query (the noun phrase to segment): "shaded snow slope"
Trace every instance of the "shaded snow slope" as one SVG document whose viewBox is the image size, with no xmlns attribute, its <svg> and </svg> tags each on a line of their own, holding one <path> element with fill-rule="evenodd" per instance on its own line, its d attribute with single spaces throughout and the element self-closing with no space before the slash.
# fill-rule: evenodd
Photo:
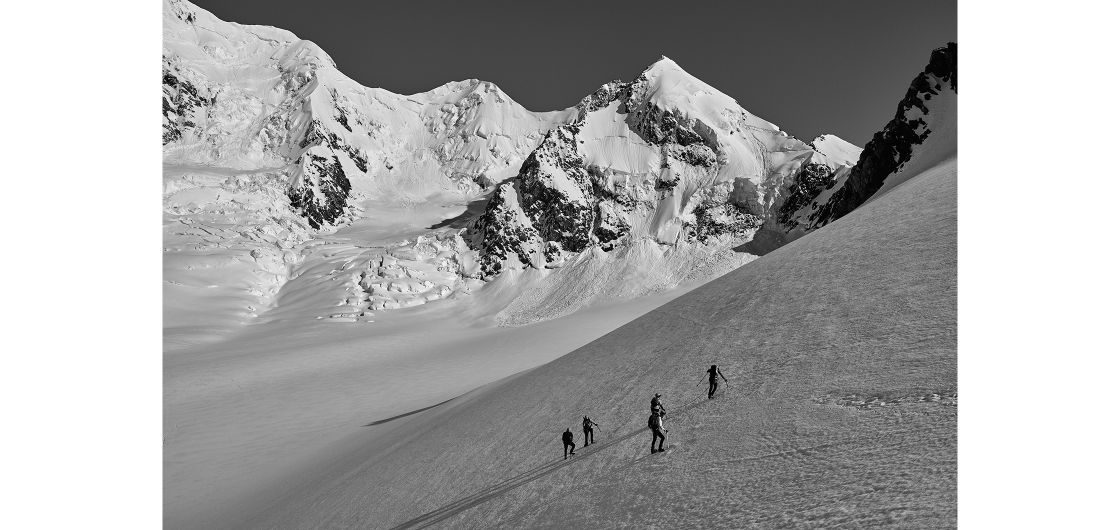
<svg viewBox="0 0 1120 530">
<path fill-rule="evenodd" d="M 366 442 L 396 428 L 398 422 L 370 424 L 439 403 L 504 377 L 548 362 L 581 346 L 684 292 L 677 290 L 613 304 L 602 304 L 538 324 L 501 327 L 478 324 L 477 315 L 495 313 L 478 294 L 456 297 L 439 304 L 421 305 L 378 315 L 376 323 L 341 323 L 342 319 L 304 320 L 274 318 L 228 335 L 220 342 L 178 349 L 164 355 L 164 521 L 166 528 L 236 528 L 247 515 L 263 510 L 287 492 L 305 491 L 320 481 L 330 481 L 352 470 L 350 456 L 380 445 Z M 336 289 L 328 277 L 317 285 Z"/>
<path fill-rule="evenodd" d="M 477 390 L 441 406 L 390 422 L 392 431 L 355 437 L 332 475 L 291 491 L 268 510 L 245 515 L 240 524 L 257 527 L 420 527 L 435 523 L 447 528 L 591 527 L 604 523 L 650 527 L 901 526 L 911 528 L 942 528 L 956 525 L 956 164 L 951 160 L 909 180 L 843 218 L 695 290 L 553 362 Z M 653 392 L 661 392 L 668 409 L 669 453 L 650 456 L 646 406 Z M 560 433 L 586 414 L 602 425 L 595 445 L 561 461 Z M 730 380 L 713 401 L 704 400 L 703 370 L 716 362 Z"/>
</svg>

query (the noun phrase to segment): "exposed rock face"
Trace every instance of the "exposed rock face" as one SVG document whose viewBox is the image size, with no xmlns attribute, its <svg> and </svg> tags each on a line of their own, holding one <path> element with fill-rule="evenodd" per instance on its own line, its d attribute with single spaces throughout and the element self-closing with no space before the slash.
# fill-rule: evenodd
<svg viewBox="0 0 1120 530">
<path fill-rule="evenodd" d="M 199 89 L 181 72 L 177 62 L 165 56 L 163 60 L 163 145 L 181 139 L 183 130 L 196 127 L 195 116 L 197 112 L 205 112 L 205 108 L 214 103 L 214 98 L 199 94 Z"/>
<path fill-rule="evenodd" d="M 288 196 L 292 205 L 305 217 L 312 228 L 320 228 L 325 224 L 331 224 L 342 215 L 347 204 L 351 185 L 337 157 L 332 154 L 329 159 L 318 155 L 309 153 L 303 157 L 302 180 L 289 187 Z"/>
<path fill-rule="evenodd" d="M 794 182 L 789 188 L 789 195 L 779 210 L 777 221 L 788 228 L 796 227 L 795 214 L 812 203 L 814 199 L 818 197 L 823 190 L 833 183 L 834 170 L 824 164 L 818 164 L 807 161 L 801 168 Z"/>
<path fill-rule="evenodd" d="M 762 226 L 763 218 L 752 214 L 744 207 L 728 202 L 717 202 L 716 201 L 698 204 L 693 211 L 695 221 L 686 225 L 689 230 L 688 235 L 697 241 L 705 242 L 710 238 L 726 234 L 733 234 L 744 235 Z"/>
<path fill-rule="evenodd" d="M 913 81 L 899 104 L 894 118 L 867 143 L 851 173 L 838 189 L 811 216 L 812 226 L 819 227 L 845 215 L 859 206 L 878 191 L 888 176 L 897 172 L 910 160 L 915 149 L 926 141 L 933 131 L 928 121 L 931 111 L 929 107 L 930 101 L 948 91 L 957 92 L 957 45 L 951 42 L 946 46 L 933 51 L 928 65 Z"/>
<path fill-rule="evenodd" d="M 597 218 L 591 176 L 577 152 L 575 128 L 566 126 L 549 131 L 541 144 L 523 163 L 518 178 L 499 186 L 481 217 L 476 221 L 474 242 L 485 257 L 481 261 L 484 274 L 491 275 L 502 269 L 502 262 L 512 252 L 522 264 L 540 267 L 553 263 L 561 257 L 560 250 L 579 252 L 589 245 Z"/>
</svg>

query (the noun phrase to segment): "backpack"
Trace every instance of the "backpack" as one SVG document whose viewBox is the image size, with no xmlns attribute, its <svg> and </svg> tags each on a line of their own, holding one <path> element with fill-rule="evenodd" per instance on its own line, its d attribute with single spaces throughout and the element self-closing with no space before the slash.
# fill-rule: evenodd
<svg viewBox="0 0 1120 530">
<path fill-rule="evenodd" d="M 648 421 L 648 425 L 650 429 L 654 429 L 655 430 L 660 428 L 660 419 L 659 415 L 655 413 L 650 416 Z"/>
<path fill-rule="evenodd" d="M 588 418 L 584 418 L 583 425 L 584 429 L 590 429 L 592 425 L 592 421 Z"/>
</svg>

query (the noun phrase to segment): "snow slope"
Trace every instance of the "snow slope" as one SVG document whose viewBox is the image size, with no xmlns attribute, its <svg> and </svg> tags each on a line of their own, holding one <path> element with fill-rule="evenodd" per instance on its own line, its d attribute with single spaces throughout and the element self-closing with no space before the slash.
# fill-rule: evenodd
<svg viewBox="0 0 1120 530">
<path fill-rule="evenodd" d="M 167 528 L 234 528 L 245 513 L 268 505 L 288 491 L 300 491 L 308 480 L 330 480 L 351 470 L 343 458 L 357 447 L 366 451 L 365 436 L 378 436 L 397 424 L 374 425 L 370 423 L 440 403 L 502 378 L 555 359 L 687 291 L 678 289 L 666 293 L 587 308 L 569 315 L 529 325 L 499 327 L 477 324 L 477 314 L 495 312 L 466 297 L 384 313 L 376 325 L 331 323 L 327 320 L 278 320 L 249 327 L 216 343 L 180 349 L 164 356 L 164 523 Z"/>
<path fill-rule="evenodd" d="M 644 527 L 859 527 L 883 525 L 937 529 L 956 525 L 956 162 L 949 161 L 910 179 L 843 218 L 695 290 L 550 363 L 484 387 L 434 408 L 388 422 L 392 430 L 356 436 L 338 455 L 336 471 L 292 488 L 270 506 L 248 506 L 235 525 L 255 527 L 426 527 L 465 528 L 618 525 Z M 587 413 L 602 426 L 595 445 L 561 461 L 560 433 Z M 658 391 L 668 407 L 669 453 L 649 455 L 646 403 Z M 711 363 L 718 363 L 731 382 L 710 402 L 696 386 Z"/>
</svg>

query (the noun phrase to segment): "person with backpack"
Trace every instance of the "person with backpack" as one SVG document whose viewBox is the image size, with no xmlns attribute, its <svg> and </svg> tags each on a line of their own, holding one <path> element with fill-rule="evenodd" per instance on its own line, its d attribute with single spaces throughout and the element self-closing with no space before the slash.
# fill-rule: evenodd
<svg viewBox="0 0 1120 530">
<path fill-rule="evenodd" d="M 588 416 L 584 416 L 583 421 L 583 431 L 585 442 L 584 447 L 587 447 L 589 443 L 588 441 L 590 436 L 590 443 L 593 444 L 594 442 L 594 431 L 593 427 L 598 426 L 598 424 L 591 420 Z"/>
<path fill-rule="evenodd" d="M 655 392 L 655 396 L 651 399 L 651 413 L 662 413 L 666 412 L 666 411 L 660 400 L 661 394 Z"/>
<path fill-rule="evenodd" d="M 651 454 L 659 452 L 664 452 L 665 434 L 667 431 L 664 426 L 662 419 L 666 413 L 662 412 L 652 412 L 648 420 L 648 425 L 652 433 L 653 437 L 651 441 Z M 661 442 L 658 444 L 658 439 Z M 657 447 L 655 450 L 655 444 Z"/>
<path fill-rule="evenodd" d="M 573 440 L 573 434 L 570 429 L 566 429 L 562 435 L 562 439 L 564 446 L 564 459 L 566 460 L 569 455 L 569 445 L 571 448 L 571 454 L 574 458 L 574 451 L 576 447 Z"/>
<path fill-rule="evenodd" d="M 727 380 L 714 363 L 707 371 L 709 378 L 709 382 L 708 399 L 713 399 L 718 386 L 717 375 L 727 383 Z"/>
</svg>

